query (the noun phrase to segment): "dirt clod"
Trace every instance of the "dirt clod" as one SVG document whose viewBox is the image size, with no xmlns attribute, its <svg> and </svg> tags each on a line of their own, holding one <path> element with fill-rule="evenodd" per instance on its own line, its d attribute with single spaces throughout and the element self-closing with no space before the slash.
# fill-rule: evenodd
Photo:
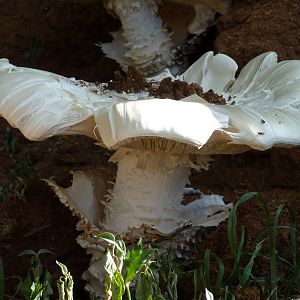
<svg viewBox="0 0 300 300">
<path fill-rule="evenodd" d="M 149 95 L 160 98 L 165 98 L 179 100 L 192 95 L 196 94 L 201 97 L 207 101 L 211 103 L 218 104 L 226 104 L 223 98 L 217 95 L 211 91 L 204 93 L 202 88 L 196 83 L 188 84 L 187 82 L 178 80 L 173 81 L 170 77 L 164 79 L 160 82 L 158 86 L 153 85 L 149 90 Z"/>
<path fill-rule="evenodd" d="M 127 72 L 117 71 L 114 74 L 114 79 L 109 82 L 108 83 L 108 88 L 111 89 L 115 90 L 119 92 L 123 91 L 129 93 L 134 93 L 142 91 L 147 88 L 151 86 L 150 85 L 146 80 L 144 76 L 134 67 L 133 66 L 129 66 Z"/>
<path fill-rule="evenodd" d="M 170 99 L 179 100 L 192 95 L 196 94 L 211 103 L 218 104 L 226 104 L 223 98 L 217 95 L 212 91 L 204 93 L 202 88 L 198 84 L 194 83 L 190 84 L 184 81 L 178 80 L 171 81 L 173 79 L 169 77 L 165 78 L 159 82 L 147 82 L 146 78 L 133 66 L 130 66 L 126 72 L 120 71 L 116 71 L 114 74 L 114 79 L 108 82 L 107 88 L 121 92 L 123 91 L 127 93 L 136 93 L 142 91 L 149 91 L 149 95 L 155 97 L 163 99 Z"/>
</svg>

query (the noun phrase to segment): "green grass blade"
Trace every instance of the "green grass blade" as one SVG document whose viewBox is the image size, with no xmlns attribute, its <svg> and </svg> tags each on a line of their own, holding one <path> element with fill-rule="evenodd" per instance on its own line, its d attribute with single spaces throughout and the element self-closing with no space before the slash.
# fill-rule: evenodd
<svg viewBox="0 0 300 300">
<path fill-rule="evenodd" d="M 271 299 L 277 299 L 277 291 L 278 287 L 277 285 L 279 278 L 278 280 L 277 267 L 277 252 L 276 248 L 277 230 L 278 223 L 279 217 L 283 208 L 283 205 L 280 205 L 277 210 L 275 214 L 274 221 L 272 218 L 268 203 L 266 198 L 259 194 L 258 197 L 259 201 L 261 204 L 266 218 L 269 242 L 269 251 L 268 249 L 270 260 L 270 266 L 271 286 L 272 292 L 270 296 Z"/>
<path fill-rule="evenodd" d="M 218 267 L 218 273 L 216 281 L 216 290 L 219 291 L 221 289 L 225 270 L 224 264 L 221 258 L 214 253 L 212 253 L 217 263 Z"/>
<path fill-rule="evenodd" d="M 248 238 L 246 238 L 247 234 L 246 228 L 243 224 L 242 229 L 242 231 L 240 240 L 235 259 L 234 266 L 233 270 L 232 275 L 237 274 L 238 277 L 240 277 L 241 262 L 243 254 L 244 254 L 243 250 L 246 243 L 246 241 L 244 241 Z"/>
<path fill-rule="evenodd" d="M 246 284 L 250 281 L 252 269 L 253 267 L 255 258 L 256 258 L 260 251 L 262 247 L 262 244 L 258 244 L 257 246 L 256 244 L 255 250 L 252 255 L 249 261 L 242 274 L 240 282 L 241 287 L 244 288 Z"/>
<path fill-rule="evenodd" d="M 276 244 L 278 232 L 278 227 L 279 219 L 283 210 L 285 206 L 284 203 L 277 208 L 275 215 L 273 225 L 269 230 L 270 248 L 270 265 L 271 283 L 271 287 L 274 292 L 271 297 L 271 299 L 277 299 L 278 282 L 279 280 L 278 270 L 277 253 Z"/>
<path fill-rule="evenodd" d="M 211 251 L 212 250 L 208 249 L 205 251 L 204 258 L 204 271 L 205 287 L 210 290 L 211 289 L 210 274 L 210 257 Z"/>
<path fill-rule="evenodd" d="M 239 206 L 247 202 L 253 198 L 258 196 L 258 193 L 254 192 L 251 192 L 244 194 L 238 201 L 231 211 L 229 215 L 228 222 L 228 238 L 233 257 L 235 258 L 237 251 L 238 246 L 236 245 L 238 244 L 237 239 L 237 233 L 236 229 L 237 221 L 237 210 Z"/>
<path fill-rule="evenodd" d="M 201 279 L 201 273 L 200 269 L 197 269 L 193 271 L 193 275 L 194 289 L 194 295 L 192 300 L 198 300 L 199 296 L 201 292 L 201 283 L 200 285 Z"/>
<path fill-rule="evenodd" d="M 289 266 L 290 270 L 289 275 L 287 279 L 289 283 L 288 284 L 286 290 L 285 295 L 287 298 L 291 296 L 292 291 L 296 290 L 296 294 L 300 292 L 300 264 L 297 253 L 297 231 L 296 216 L 295 212 L 291 206 L 287 204 L 283 207 L 288 210 L 289 216 L 289 226 L 286 226 L 286 228 L 289 229 L 290 237 L 290 249 L 292 257 L 292 261 L 290 262 L 289 262 L 284 259 L 280 257 L 277 258 L 283 261 Z M 284 228 L 285 226 L 278 226 L 278 228 Z"/>
<path fill-rule="evenodd" d="M 298 262 L 297 251 L 297 231 L 296 216 L 295 212 L 290 205 L 286 205 L 287 210 L 288 209 L 290 220 L 290 248 L 292 253 L 293 261 L 294 266 L 296 266 Z"/>
</svg>

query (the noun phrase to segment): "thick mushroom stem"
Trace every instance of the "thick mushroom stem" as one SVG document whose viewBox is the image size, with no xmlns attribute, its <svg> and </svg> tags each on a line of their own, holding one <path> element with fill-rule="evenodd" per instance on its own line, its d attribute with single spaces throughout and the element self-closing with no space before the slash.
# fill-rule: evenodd
<svg viewBox="0 0 300 300">
<path fill-rule="evenodd" d="M 181 204 L 183 198 L 184 188 L 187 182 L 191 167 L 199 169 L 207 166 L 207 161 L 202 160 L 201 164 L 197 166 L 190 161 L 188 154 L 175 154 L 158 151 L 146 151 L 140 150 L 120 149 L 112 158 L 113 161 L 118 161 L 118 169 L 116 182 L 113 190 L 108 197 L 109 201 L 105 203 L 105 215 L 102 225 L 106 230 L 115 232 L 124 235 L 133 229 L 142 227 L 144 225 L 153 228 L 161 234 L 170 234 L 193 218 L 195 219 L 195 215 L 191 216 L 187 206 Z M 199 218 L 200 224 L 192 224 L 195 225 L 200 225 L 202 220 L 205 224 L 206 218 L 218 211 L 224 210 L 224 203 L 221 208 L 213 200 L 210 206 L 193 207 L 199 210 Z M 211 210 L 212 205 L 215 209 Z"/>
<path fill-rule="evenodd" d="M 185 184 L 187 183 L 190 172 L 188 167 L 180 165 L 182 157 L 166 153 L 145 151 L 133 151 L 126 154 L 119 159 L 117 177 L 114 189 L 111 193 L 110 201 L 106 204 L 104 225 L 106 229 L 119 233 L 124 233 L 131 228 L 138 228 L 143 224 L 148 225 L 157 229 L 163 233 L 170 233 L 184 220 L 181 216 L 181 203 Z"/>
<path fill-rule="evenodd" d="M 172 61 L 170 51 L 172 44 L 170 39 L 170 35 L 164 27 L 161 20 L 157 14 L 157 6 L 156 1 L 150 0 L 121 0 L 111 0 L 107 2 L 107 7 L 113 10 L 118 16 L 122 24 L 122 30 L 112 33 L 115 41 L 101 45 L 103 52 L 109 57 L 116 60 L 125 70 L 130 65 L 134 65 L 137 69 L 146 74 L 153 74 L 158 72 L 170 65 Z"/>
</svg>

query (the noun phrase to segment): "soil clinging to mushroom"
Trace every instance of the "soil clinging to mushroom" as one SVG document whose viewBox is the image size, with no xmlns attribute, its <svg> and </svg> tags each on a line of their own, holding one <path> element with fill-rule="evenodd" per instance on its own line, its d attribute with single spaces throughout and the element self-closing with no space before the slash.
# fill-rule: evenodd
<svg viewBox="0 0 300 300">
<path fill-rule="evenodd" d="M 172 81 L 171 77 L 165 78 L 159 82 L 148 82 L 145 78 L 143 74 L 138 71 L 134 66 L 130 66 L 127 72 L 117 71 L 114 74 L 114 79 L 108 82 L 107 88 L 115 90 L 119 92 L 136 93 L 142 91 L 149 91 L 149 95 L 155 97 L 155 98 L 179 100 L 194 94 L 196 94 L 204 99 L 210 103 L 219 104 L 225 104 L 225 99 L 215 94 L 213 91 L 203 92 L 203 89 L 199 85 L 195 83 L 189 84 L 185 81 L 177 80 Z"/>
<path fill-rule="evenodd" d="M 142 91 L 150 87 L 152 85 L 151 84 L 147 82 L 143 74 L 138 71 L 134 66 L 129 66 L 127 72 L 121 71 L 115 71 L 114 74 L 114 79 L 108 82 L 108 89 L 112 89 L 121 92 L 123 91 L 129 93 L 134 93 Z"/>
</svg>

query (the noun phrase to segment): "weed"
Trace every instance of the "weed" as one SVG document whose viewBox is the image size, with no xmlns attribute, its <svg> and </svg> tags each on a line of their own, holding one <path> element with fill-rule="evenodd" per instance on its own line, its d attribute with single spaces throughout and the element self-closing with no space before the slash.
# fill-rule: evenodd
<svg viewBox="0 0 300 300">
<path fill-rule="evenodd" d="M 26 300 L 41 300 L 39 299 L 49 300 L 53 293 L 50 281 L 51 281 L 51 275 L 45 266 L 41 262 L 39 256 L 43 254 L 55 254 L 47 249 L 41 249 L 37 252 L 30 250 L 26 250 L 19 254 L 19 256 L 27 255 L 31 255 L 31 265 L 26 278 L 24 280 L 18 276 L 13 276 L 4 278 L 4 271 L 2 262 L 0 257 L 0 300 L 4 300 L 4 298 L 14 299 L 20 292 Z M 73 279 L 70 273 L 65 265 L 57 261 L 56 262 L 59 267 L 60 267 L 62 274 L 57 280 L 58 296 L 59 294 L 58 300 L 73 300 Z M 12 296 L 4 294 L 4 283 L 6 279 L 18 279 L 19 283 L 16 292 Z"/>
<path fill-rule="evenodd" d="M 41 249 L 37 252 L 30 250 L 26 250 L 20 253 L 19 256 L 30 255 L 31 257 L 31 267 L 28 273 L 26 278 L 20 283 L 19 290 L 26 300 L 38 300 L 42 298 L 45 300 L 49 300 L 53 292 L 51 285 L 51 275 L 45 266 L 41 262 L 39 256 L 43 254 L 55 254 L 47 249 Z"/>
<path fill-rule="evenodd" d="M 114 235 L 110 233 L 101 233 L 98 237 L 110 244 L 110 248 L 105 249 L 104 256 L 104 267 L 107 273 L 106 278 L 105 287 L 106 299 L 121 299 L 126 289 L 127 299 L 131 300 L 131 295 L 130 284 L 139 274 L 138 281 L 138 291 L 136 297 L 145 293 L 150 296 L 153 289 L 152 285 L 155 285 L 154 276 L 149 268 L 152 262 L 151 259 L 156 251 L 156 249 L 150 248 L 143 248 L 142 242 L 141 238 L 138 243 L 130 250 L 126 248 L 124 241 L 120 239 L 116 239 Z M 141 285 L 144 288 L 141 290 Z M 136 299 L 142 299 L 141 297 Z"/>
<path fill-rule="evenodd" d="M 159 285 L 161 288 L 162 299 L 166 299 L 175 300 L 178 298 L 177 291 L 177 286 L 179 279 L 182 275 L 182 273 L 179 268 L 177 264 L 171 259 L 172 255 L 166 252 L 167 253 L 156 253 L 154 262 L 152 265 L 152 269 L 156 271 L 157 277 L 159 280 Z"/>
<path fill-rule="evenodd" d="M 74 286 L 73 278 L 65 265 L 57 261 L 56 262 L 58 266 L 59 266 L 61 270 L 63 275 L 59 277 L 59 278 L 57 281 L 57 286 L 59 295 L 59 299 L 57 300 L 73 300 L 73 284 Z"/>
<path fill-rule="evenodd" d="M 268 205 L 267 199 L 258 193 L 247 193 L 241 197 L 231 211 L 228 220 L 228 241 L 230 246 L 233 266 L 228 276 L 224 279 L 224 261 L 209 249 L 205 252 L 204 257 L 199 269 L 193 271 L 194 277 L 194 296 L 193 300 L 197 300 L 204 296 L 206 288 L 212 291 L 215 296 L 227 299 L 235 299 L 234 294 L 230 291 L 237 288 L 243 290 L 250 286 L 261 287 L 268 298 L 275 300 L 281 297 L 288 298 L 294 293 L 300 293 L 300 268 L 299 259 L 297 255 L 296 217 L 294 212 L 289 205 L 283 204 L 278 207 L 273 216 Z M 243 225 L 239 239 L 237 233 L 237 209 L 242 205 L 254 198 L 258 200 L 263 210 L 267 225 L 266 233 L 263 239 L 255 245 L 252 245 L 252 251 L 248 250 L 247 228 Z M 277 241 L 280 217 L 284 209 L 288 211 L 290 220 L 290 224 L 286 227 L 290 232 L 290 237 L 291 261 L 280 256 L 277 247 Z M 267 258 L 269 262 L 270 277 L 255 277 L 252 272 L 255 260 L 262 257 Z M 282 269 L 282 274 L 278 273 L 279 263 Z M 210 273 L 213 269 L 213 274 Z"/>
</svg>

